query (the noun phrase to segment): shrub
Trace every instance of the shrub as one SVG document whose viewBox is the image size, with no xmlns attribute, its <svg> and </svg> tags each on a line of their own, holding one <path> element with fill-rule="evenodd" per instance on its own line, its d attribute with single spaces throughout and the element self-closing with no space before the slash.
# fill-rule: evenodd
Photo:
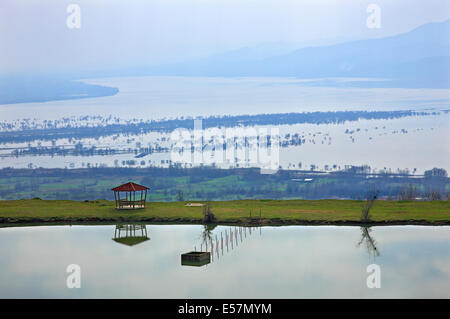
<svg viewBox="0 0 450 319">
<path fill-rule="evenodd" d="M 212 223 L 216 221 L 216 217 L 215 216 L 212 212 L 210 207 L 209 204 L 208 204 L 203 207 L 203 222 L 206 223 Z"/>
</svg>

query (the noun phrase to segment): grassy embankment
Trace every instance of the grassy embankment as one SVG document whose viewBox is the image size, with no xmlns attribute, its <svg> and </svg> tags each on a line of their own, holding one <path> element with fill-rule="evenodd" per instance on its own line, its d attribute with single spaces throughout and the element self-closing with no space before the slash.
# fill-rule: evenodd
<svg viewBox="0 0 450 319">
<path fill-rule="evenodd" d="M 166 223 L 202 223 L 203 207 L 185 207 L 186 202 L 149 202 L 147 209 L 135 210 L 115 210 L 113 202 L 103 200 L 87 202 L 47 200 L 26 200 L 0 201 L 0 224 L 23 223 L 70 223 L 74 224 L 83 223 L 157 222 Z M 362 202 L 350 200 L 241 200 L 237 201 L 226 201 L 210 202 L 210 206 L 219 223 L 257 224 L 268 225 L 309 224 L 358 224 L 360 219 Z M 450 201 L 413 202 L 409 201 L 377 201 L 370 212 L 371 218 L 375 224 L 399 224 L 450 225 Z"/>
</svg>

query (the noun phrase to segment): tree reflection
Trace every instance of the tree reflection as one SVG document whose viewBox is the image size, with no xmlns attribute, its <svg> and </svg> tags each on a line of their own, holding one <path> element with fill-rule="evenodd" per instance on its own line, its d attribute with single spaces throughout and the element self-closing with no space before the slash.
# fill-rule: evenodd
<svg viewBox="0 0 450 319">
<path fill-rule="evenodd" d="M 204 228 L 200 236 L 201 240 L 202 246 L 205 245 L 206 248 L 209 242 L 210 244 L 213 240 L 213 231 L 216 227 L 218 225 L 212 224 L 206 224 L 205 223 Z"/>
<path fill-rule="evenodd" d="M 369 255 L 373 257 L 374 258 L 380 255 L 380 253 L 377 247 L 376 246 L 376 241 L 370 234 L 371 230 L 370 227 L 364 226 L 362 227 L 361 228 L 361 239 L 358 243 L 357 246 L 359 247 L 364 244 Z"/>
</svg>

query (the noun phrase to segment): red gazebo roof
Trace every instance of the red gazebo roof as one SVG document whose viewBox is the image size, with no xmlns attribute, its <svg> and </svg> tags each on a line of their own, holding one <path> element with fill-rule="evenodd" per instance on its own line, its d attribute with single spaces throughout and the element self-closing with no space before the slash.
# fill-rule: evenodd
<svg viewBox="0 0 450 319">
<path fill-rule="evenodd" d="M 131 182 L 112 188 L 113 191 L 120 191 L 125 192 L 140 191 L 147 190 L 150 188 Z"/>
</svg>

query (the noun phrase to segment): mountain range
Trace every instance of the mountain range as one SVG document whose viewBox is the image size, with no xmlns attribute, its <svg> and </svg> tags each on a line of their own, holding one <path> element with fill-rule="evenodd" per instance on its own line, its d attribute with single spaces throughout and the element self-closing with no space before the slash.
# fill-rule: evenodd
<svg viewBox="0 0 450 319">
<path fill-rule="evenodd" d="M 409 32 L 389 37 L 354 41 L 325 46 L 312 46 L 277 55 L 271 55 L 249 47 L 216 55 L 206 58 L 180 63 L 142 69 L 140 72 L 149 75 L 211 76 L 264 76 L 314 78 L 334 77 L 357 78 L 379 78 L 384 80 L 367 82 L 363 85 L 373 85 L 378 86 L 383 82 L 385 86 L 450 88 L 450 19 L 443 22 L 425 24 Z"/>
</svg>

